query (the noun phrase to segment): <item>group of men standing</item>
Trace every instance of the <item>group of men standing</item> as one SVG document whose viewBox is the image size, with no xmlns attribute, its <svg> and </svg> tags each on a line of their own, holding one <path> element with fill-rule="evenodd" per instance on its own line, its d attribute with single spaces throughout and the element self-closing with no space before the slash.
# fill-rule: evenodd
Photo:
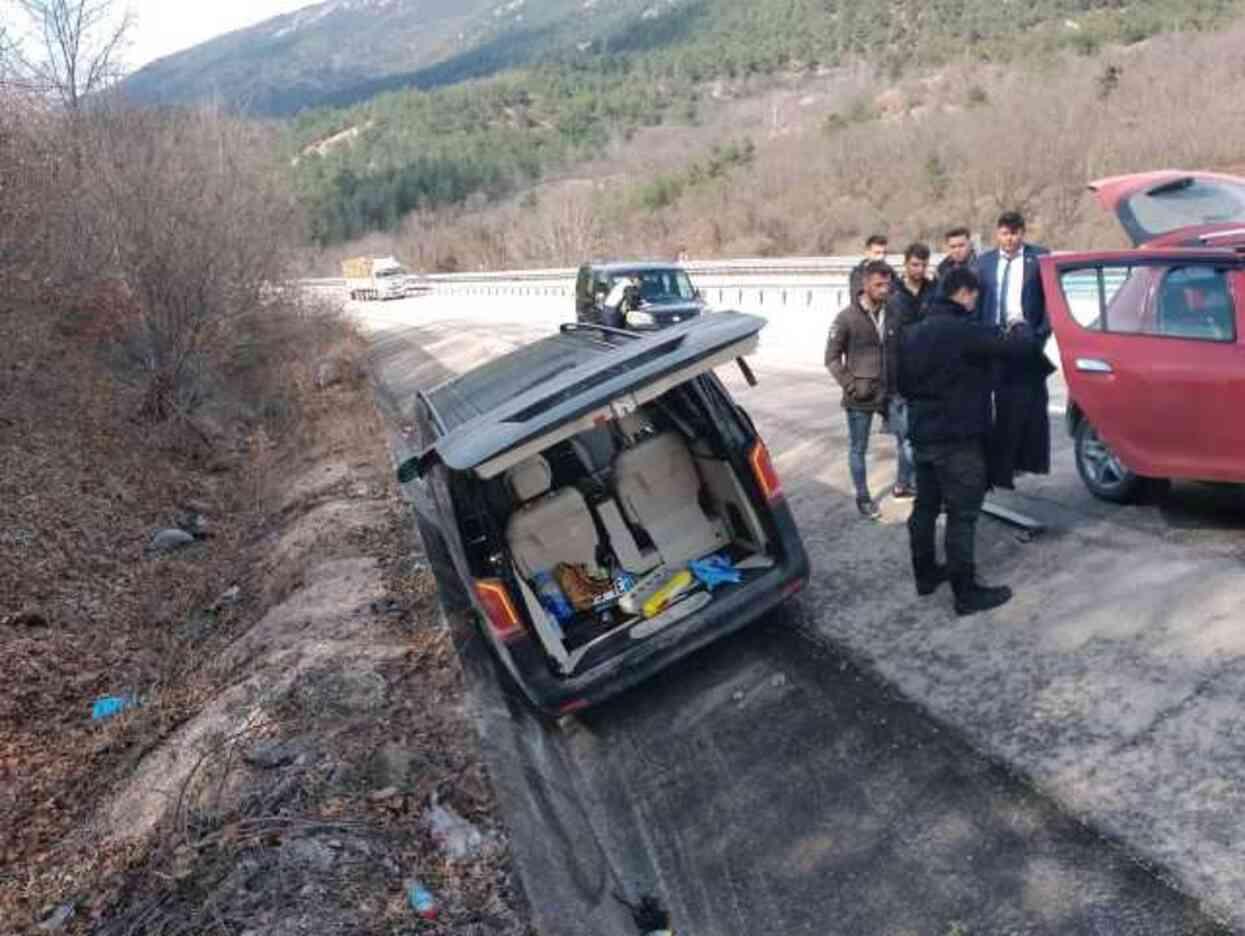
<svg viewBox="0 0 1245 936">
<path fill-rule="evenodd" d="M 859 513 L 870 520 L 881 515 L 867 482 L 868 443 L 875 417 L 880 418 L 897 441 L 897 477 L 890 494 L 896 499 L 916 498 L 908 525 L 916 590 L 922 596 L 933 594 L 943 581 L 951 581 L 957 613 L 966 614 L 999 606 L 1011 598 L 1010 588 L 983 586 L 977 578 L 974 559 L 975 525 L 997 463 L 1005 464 L 1004 484 L 1010 484 L 1017 446 L 1038 452 L 1020 459 L 1019 466 L 1040 471 L 1049 458 L 1049 434 L 1044 381 L 1052 369 L 1041 352 L 1050 331 L 1037 259 L 1045 249 L 1024 243 L 1025 221 L 1018 212 L 1006 212 L 997 219 L 996 248 L 977 257 L 967 228 L 956 227 L 945 233 L 945 256 L 935 271 L 930 271 L 931 248 L 920 242 L 907 246 L 899 272 L 886 263 L 887 237 L 873 234 L 866 243 L 866 256 L 850 276 L 851 303 L 835 319 L 828 338 L 824 363 L 840 387 L 849 430 L 849 464 Z M 945 565 L 936 562 L 935 535 L 937 516 L 946 510 Z M 991 446 L 1006 456 L 992 459 Z"/>
</svg>

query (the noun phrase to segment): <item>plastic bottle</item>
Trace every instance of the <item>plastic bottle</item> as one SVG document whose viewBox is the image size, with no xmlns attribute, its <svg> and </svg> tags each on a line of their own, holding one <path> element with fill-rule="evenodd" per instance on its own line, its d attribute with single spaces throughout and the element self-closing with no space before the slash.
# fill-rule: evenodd
<svg viewBox="0 0 1245 936">
<path fill-rule="evenodd" d="M 409 905 L 420 917 L 429 920 L 435 919 L 440 910 L 432 893 L 417 879 L 409 879 L 406 883 L 407 897 Z"/>
<path fill-rule="evenodd" d="M 533 582 L 539 602 L 552 618 L 558 633 L 558 637 L 562 637 L 562 625 L 574 618 L 575 612 L 552 573 L 546 571 L 536 573 L 533 577 Z"/>
</svg>

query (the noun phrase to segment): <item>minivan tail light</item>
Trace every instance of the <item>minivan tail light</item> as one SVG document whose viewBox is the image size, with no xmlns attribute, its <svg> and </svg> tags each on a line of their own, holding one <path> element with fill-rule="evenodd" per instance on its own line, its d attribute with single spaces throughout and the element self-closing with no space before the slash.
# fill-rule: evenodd
<svg viewBox="0 0 1245 936">
<path fill-rule="evenodd" d="M 767 503 L 775 503 L 784 497 L 781 483 L 772 463 L 768 450 L 762 441 L 757 440 L 749 455 L 749 461 L 758 484 Z"/>
<path fill-rule="evenodd" d="M 572 714 L 587 708 L 590 704 L 588 700 L 583 698 L 576 698 L 562 704 L 557 710 L 559 716 Z"/>
<path fill-rule="evenodd" d="M 488 579 L 475 581 L 476 594 L 483 609 L 489 626 L 496 637 L 503 642 L 509 642 L 523 636 L 525 629 L 507 589 L 502 581 L 497 579 Z"/>
</svg>

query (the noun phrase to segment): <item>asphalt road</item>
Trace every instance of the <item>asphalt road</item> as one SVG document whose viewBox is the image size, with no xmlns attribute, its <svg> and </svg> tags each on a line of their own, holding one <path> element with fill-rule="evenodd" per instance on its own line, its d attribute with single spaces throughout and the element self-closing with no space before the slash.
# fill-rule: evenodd
<svg viewBox="0 0 1245 936">
<path fill-rule="evenodd" d="M 988 574 L 1010 577 L 1022 593 L 1006 613 L 956 620 L 946 593 L 918 603 L 908 583 L 901 524 L 906 507 L 884 500 L 884 524 L 859 522 L 847 494 L 843 416 L 819 373 L 760 358 L 761 388 L 736 388 L 771 445 L 814 563 L 814 582 L 792 609 L 697 655 L 559 732 L 551 732 L 502 691 L 478 643 L 466 639 L 463 653 L 477 690 L 481 732 L 515 842 L 516 852 L 542 934 L 631 932 L 613 893 L 660 895 L 683 933 L 1161 934 L 1226 932 L 1134 858 L 1166 861 L 1195 849 L 1207 874 L 1175 876 L 1221 898 L 1224 878 L 1216 855 L 1198 847 L 1208 817 L 1222 815 L 1215 848 L 1232 847 L 1234 786 L 1202 791 L 1202 775 L 1224 769 L 1222 761 L 1190 769 L 1183 759 L 1215 747 L 1215 732 L 1196 750 L 1159 744 L 1164 729 L 1193 714 L 1177 703 L 1186 697 L 1154 659 L 1139 673 L 1140 646 L 1167 617 L 1092 613 L 1095 599 L 1139 598 L 1140 551 L 1168 550 L 1183 563 L 1233 563 L 1245 514 L 1209 525 L 1203 489 L 1126 513 L 1089 502 L 1058 451 L 1060 470 L 1013 501 L 1053 524 L 1045 539 L 1025 546 L 1001 525 L 984 527 L 981 553 Z M 366 313 L 374 336 L 374 372 L 400 448 L 410 393 L 532 336 L 532 326 L 436 318 L 426 305 L 414 316 L 396 306 Z M 889 440 L 879 447 L 875 489 L 892 481 Z M 1202 677 L 1192 704 L 1217 701 L 1218 686 Z M 1172 834 L 1190 809 L 1204 810 L 1194 833 Z M 1174 799 L 1182 813 L 1164 823 L 1153 816 Z M 1052 796 L 1037 794 L 1002 764 L 1020 771 Z M 1107 843 L 1068 814 L 1119 837 Z M 1216 518 L 1234 492 L 1214 491 Z M 1130 670 L 1118 643 L 1133 646 Z M 1099 633 L 1114 620 L 1114 643 Z"/>
</svg>

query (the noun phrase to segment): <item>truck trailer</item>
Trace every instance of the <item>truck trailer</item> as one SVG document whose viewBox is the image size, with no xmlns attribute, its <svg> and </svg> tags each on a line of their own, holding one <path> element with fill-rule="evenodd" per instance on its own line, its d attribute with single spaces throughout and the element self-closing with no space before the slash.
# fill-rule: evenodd
<svg viewBox="0 0 1245 936">
<path fill-rule="evenodd" d="M 415 280 L 394 257 L 372 258 L 366 256 L 344 260 L 342 264 L 342 272 L 347 284 L 348 293 L 352 300 L 378 300 L 402 298 L 420 291 Z"/>
</svg>

